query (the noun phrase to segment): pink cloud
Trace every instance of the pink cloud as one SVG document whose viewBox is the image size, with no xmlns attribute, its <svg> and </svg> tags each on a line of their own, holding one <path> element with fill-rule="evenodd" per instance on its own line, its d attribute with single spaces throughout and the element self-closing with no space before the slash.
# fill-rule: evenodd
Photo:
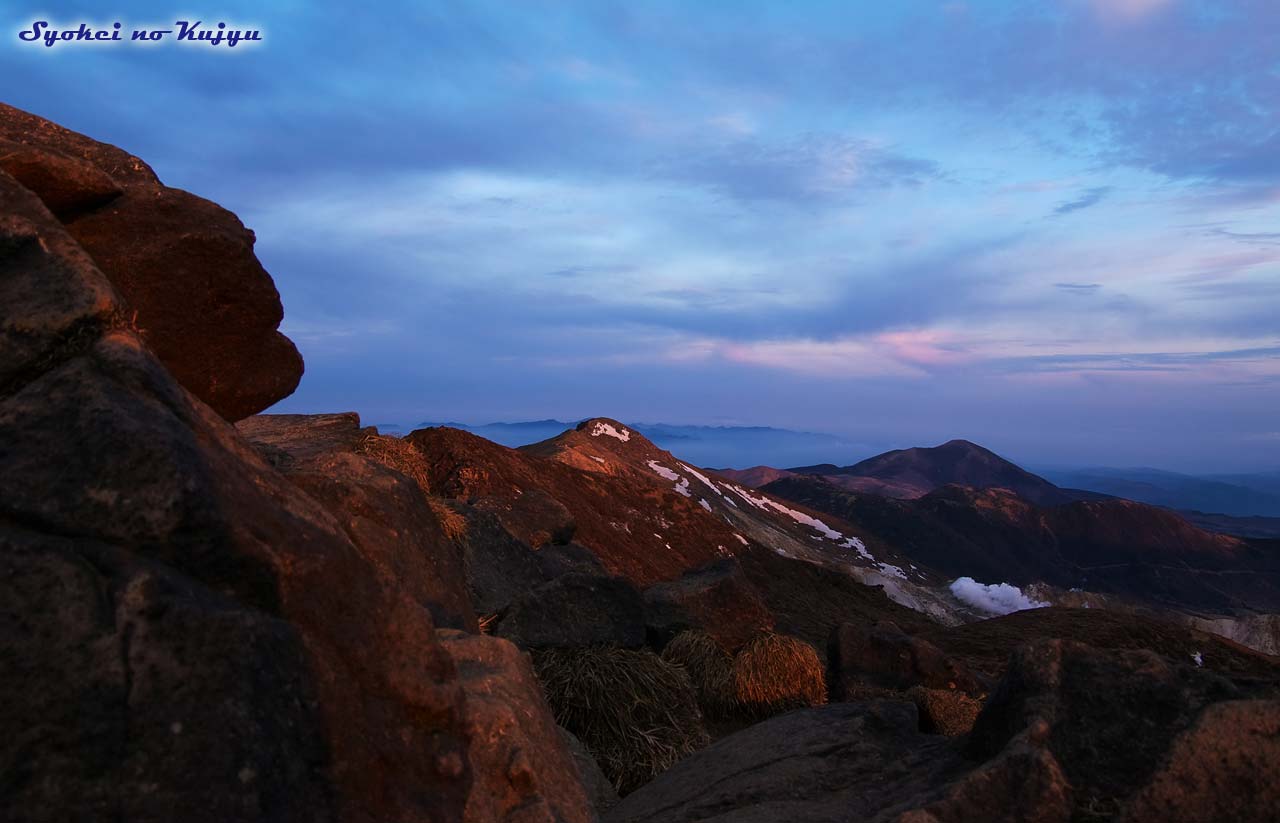
<svg viewBox="0 0 1280 823">
<path fill-rule="evenodd" d="M 669 359 L 690 359 L 689 352 L 696 352 L 699 357 L 718 357 L 729 362 L 834 378 L 895 376 L 900 377 L 928 377 L 934 368 L 966 362 L 970 359 L 968 352 L 954 343 L 946 333 L 932 330 L 912 330 L 891 332 L 862 336 L 851 336 L 830 340 L 772 340 L 745 342 L 703 341 L 678 349 Z"/>
<path fill-rule="evenodd" d="M 1090 5 L 1097 16 L 1107 22 L 1116 23 L 1126 23 L 1135 22 L 1146 18 L 1173 4 L 1173 0 L 1089 0 Z"/>
</svg>

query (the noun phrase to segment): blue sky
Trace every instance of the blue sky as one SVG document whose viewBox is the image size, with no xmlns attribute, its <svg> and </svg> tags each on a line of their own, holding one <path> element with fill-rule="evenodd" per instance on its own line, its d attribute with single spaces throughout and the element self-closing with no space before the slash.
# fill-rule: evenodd
<svg viewBox="0 0 1280 823">
<path fill-rule="evenodd" d="M 367 421 L 569 419 L 602 414 L 634 421 L 767 425 L 832 432 L 879 449 L 968 437 L 1028 463 L 1150 465 L 1192 471 L 1280 467 L 1280 10 L 1273 1 L 1087 0 L 859 3 L 517 2 L 334 4 L 219 2 L 192 17 L 262 28 L 264 43 L 227 52 L 175 46 L 31 47 L 15 36 L 33 20 L 144 25 L 188 17 L 149 3 L 6 4 L 0 98 L 137 153 L 168 182 L 223 203 L 258 233 L 258 253 L 281 289 L 289 332 L 308 361 L 302 387 L 279 411 L 359 410 Z"/>
</svg>

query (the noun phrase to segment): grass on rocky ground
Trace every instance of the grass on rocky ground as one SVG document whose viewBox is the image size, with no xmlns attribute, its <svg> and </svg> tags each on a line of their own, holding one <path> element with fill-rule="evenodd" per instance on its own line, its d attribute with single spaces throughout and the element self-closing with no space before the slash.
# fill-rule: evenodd
<svg viewBox="0 0 1280 823">
<path fill-rule="evenodd" d="M 621 795 L 634 791 L 683 758 L 707 745 L 709 740 L 694 690 L 684 669 L 665 661 L 651 651 L 597 647 L 582 649 L 548 649 L 532 652 L 533 663 L 557 722 L 581 739 Z"/>
</svg>

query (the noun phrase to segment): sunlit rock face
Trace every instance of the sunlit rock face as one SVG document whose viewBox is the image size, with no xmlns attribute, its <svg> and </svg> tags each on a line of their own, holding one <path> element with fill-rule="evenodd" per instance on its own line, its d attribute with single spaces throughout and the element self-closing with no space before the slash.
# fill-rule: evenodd
<svg viewBox="0 0 1280 823">
<path fill-rule="evenodd" d="M 303 373 L 303 360 L 291 341 L 277 330 L 284 314 L 276 287 L 253 253 L 255 237 L 232 213 L 205 199 L 163 185 L 145 162 L 113 147 L 0 103 L 0 167 L 41 200 L 114 287 L 121 300 L 120 312 L 180 384 L 227 420 L 235 421 L 264 409 L 293 392 Z"/>
</svg>

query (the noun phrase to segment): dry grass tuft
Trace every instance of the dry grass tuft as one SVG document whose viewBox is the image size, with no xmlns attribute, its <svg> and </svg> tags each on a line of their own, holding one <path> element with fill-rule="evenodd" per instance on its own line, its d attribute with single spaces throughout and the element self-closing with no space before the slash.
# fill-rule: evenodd
<svg viewBox="0 0 1280 823">
<path fill-rule="evenodd" d="M 452 508 L 438 498 L 427 496 L 427 503 L 441 526 L 447 538 L 455 542 L 465 537 L 469 529 L 468 522 L 465 516 Z"/>
<path fill-rule="evenodd" d="M 926 688 L 921 686 L 914 686 L 906 692 L 906 697 L 916 704 L 919 714 L 921 731 L 948 736 L 957 736 L 967 734 L 971 731 L 983 706 L 982 702 L 961 692 Z"/>
<path fill-rule="evenodd" d="M 736 707 L 733 688 L 732 660 L 727 652 L 708 634 L 699 630 L 686 630 L 676 635 L 664 648 L 661 655 L 667 662 L 680 666 L 687 672 L 697 694 L 699 704 L 706 716 L 722 719 L 732 716 Z"/>
<path fill-rule="evenodd" d="M 413 480 L 419 485 L 424 494 L 430 494 L 430 485 L 425 461 L 422 455 L 410 441 L 401 438 L 384 435 L 369 434 L 362 438 L 357 447 L 357 451 L 378 463 L 401 473 Z"/>
<path fill-rule="evenodd" d="M 735 701 L 745 713 L 758 717 L 765 717 L 798 708 L 826 704 L 827 696 L 823 663 L 814 648 L 805 642 L 793 637 L 771 633 L 761 633 L 751 640 L 735 656 L 732 666 L 732 686 Z"/>
<path fill-rule="evenodd" d="M 621 795 L 635 790 L 686 756 L 709 743 L 696 697 L 685 672 L 650 652 L 601 647 L 581 649 L 547 649 L 533 652 L 534 666 L 558 723 L 576 735 L 592 754 Z"/>
<path fill-rule="evenodd" d="M 478 627 L 481 634 L 487 635 L 491 635 L 500 616 L 497 612 L 492 614 L 478 616 Z"/>
</svg>

